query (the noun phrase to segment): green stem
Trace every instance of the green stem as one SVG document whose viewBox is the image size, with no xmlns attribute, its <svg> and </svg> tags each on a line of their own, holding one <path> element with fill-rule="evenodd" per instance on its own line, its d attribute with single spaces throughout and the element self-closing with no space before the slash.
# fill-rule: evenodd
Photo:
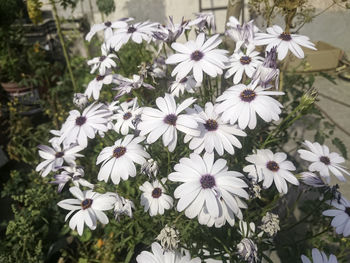
<svg viewBox="0 0 350 263">
<path fill-rule="evenodd" d="M 74 92 L 76 93 L 77 91 L 76 81 L 75 80 L 71 66 L 70 60 L 67 51 L 66 46 L 64 41 L 62 32 L 59 18 L 57 12 L 56 6 L 54 0 L 50 0 L 50 2 L 52 6 L 54 17 L 57 29 L 58 37 L 59 35 L 60 42 L 62 46 L 63 52 L 66 62 L 69 73 L 73 87 Z"/>
</svg>

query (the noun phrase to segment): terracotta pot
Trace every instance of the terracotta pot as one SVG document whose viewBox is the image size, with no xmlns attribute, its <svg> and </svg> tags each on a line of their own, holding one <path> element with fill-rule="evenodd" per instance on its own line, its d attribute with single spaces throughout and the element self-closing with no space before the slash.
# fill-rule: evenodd
<svg viewBox="0 0 350 263">
<path fill-rule="evenodd" d="M 10 82 L 6 83 L 1 82 L 1 85 L 5 91 L 11 94 L 18 93 L 20 93 L 25 92 L 31 90 L 31 87 L 19 87 L 18 83 L 14 82 Z"/>
</svg>

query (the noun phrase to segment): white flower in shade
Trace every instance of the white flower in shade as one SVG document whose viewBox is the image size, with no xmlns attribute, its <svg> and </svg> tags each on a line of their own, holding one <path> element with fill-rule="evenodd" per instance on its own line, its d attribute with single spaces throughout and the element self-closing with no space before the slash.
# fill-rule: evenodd
<svg viewBox="0 0 350 263">
<path fill-rule="evenodd" d="M 70 143 L 77 143 L 81 146 L 85 148 L 87 145 L 87 138 L 93 139 L 95 137 L 96 131 L 100 131 L 105 132 L 108 130 L 107 125 L 111 112 L 105 109 L 105 105 L 101 103 L 94 103 L 85 108 L 82 113 L 76 110 L 69 111 L 69 115 L 66 121 L 63 125 L 61 129 L 61 134 L 59 142 Z"/>
<path fill-rule="evenodd" d="M 98 100 L 99 96 L 100 96 L 100 92 L 104 84 L 106 85 L 111 84 L 113 79 L 113 75 L 112 74 L 109 74 L 105 75 L 98 75 L 91 81 L 89 83 L 86 89 L 84 94 L 89 98 L 92 96 L 93 96 L 94 100 Z"/>
<path fill-rule="evenodd" d="M 162 184 L 166 183 L 166 178 L 161 179 L 161 183 L 157 180 L 153 181 L 152 184 L 150 182 L 146 181 L 143 185 L 138 188 L 143 192 L 141 196 L 141 204 L 144 208 L 145 212 L 149 211 L 150 216 L 163 215 L 165 210 L 172 208 L 173 204 L 173 200 L 171 196 L 165 194 L 165 190 Z"/>
<path fill-rule="evenodd" d="M 196 13 L 196 19 L 189 22 L 188 25 L 189 26 L 197 26 L 200 32 L 203 32 L 207 27 L 207 29 L 212 31 L 212 33 L 215 33 L 216 29 L 215 21 L 215 17 L 213 13 L 211 12 L 202 12 L 200 13 Z"/>
<path fill-rule="evenodd" d="M 301 158 L 307 161 L 312 162 L 308 167 L 309 171 L 314 172 L 319 172 L 321 176 L 326 178 L 328 183 L 330 182 L 330 173 L 337 177 L 341 181 L 346 181 L 345 176 L 344 178 L 343 173 L 350 176 L 350 173 L 344 169 L 344 165 L 340 165 L 345 162 L 345 159 L 336 152 L 330 152 L 328 147 L 325 145 L 321 145 L 317 142 L 313 143 L 307 140 L 303 144 L 311 151 L 301 149 L 297 151 L 299 152 Z"/>
<path fill-rule="evenodd" d="M 297 179 L 290 171 L 295 171 L 296 169 L 292 162 L 288 161 L 286 153 L 279 152 L 274 154 L 271 150 L 267 149 L 257 150 L 258 153 L 247 156 L 246 160 L 252 164 L 244 167 L 243 171 L 248 173 L 248 176 L 252 177 L 254 181 L 258 182 L 263 181 L 263 186 L 265 189 L 270 187 L 274 181 L 277 190 L 281 193 L 286 194 L 288 191 L 287 181 L 295 185 L 299 185 L 299 181 Z"/>
<path fill-rule="evenodd" d="M 350 203 L 346 198 L 342 197 L 338 200 L 334 200 L 329 203 L 336 209 L 330 209 L 322 212 L 323 215 L 328 216 L 334 217 L 331 223 L 332 226 L 336 229 L 336 233 L 339 234 L 343 234 L 344 238 L 350 236 Z"/>
<path fill-rule="evenodd" d="M 93 36 L 98 32 L 103 30 L 104 32 L 104 38 L 106 42 L 113 34 L 113 29 L 122 28 L 127 27 L 127 21 L 133 20 L 132 18 L 128 18 L 126 19 L 121 19 L 117 21 L 113 22 L 107 21 L 103 23 L 93 25 L 89 33 L 87 34 L 85 39 L 88 41 L 90 41 Z"/>
<path fill-rule="evenodd" d="M 191 257 L 189 253 L 183 254 L 179 252 L 175 251 L 169 251 L 163 250 L 160 244 L 156 242 L 153 242 L 151 248 L 152 246 L 152 253 L 151 253 L 147 251 L 142 251 L 136 258 L 137 263 L 199 263 L 202 261 L 198 258 L 191 259 Z"/>
<path fill-rule="evenodd" d="M 233 171 L 228 171 L 227 162 L 223 159 L 219 159 L 214 162 L 214 154 L 205 153 L 203 158 L 196 153 L 192 153 L 189 158 L 184 158 L 180 159 L 180 163 L 175 165 L 174 169 L 175 171 L 168 176 L 169 180 L 183 183 L 174 190 L 174 197 L 178 199 L 177 209 L 180 213 L 185 210 L 185 215 L 190 218 L 193 218 L 199 214 L 204 206 L 211 217 L 216 218 L 222 216 L 222 206 L 220 202 L 221 198 L 230 209 L 237 214 L 240 209 L 236 200 L 233 196 L 248 198 L 248 194 L 243 188 L 247 187 L 246 183 L 239 177 L 244 177 L 241 173 Z"/>
<path fill-rule="evenodd" d="M 90 183 L 86 180 L 82 178 L 85 174 L 83 168 L 75 165 L 70 165 L 72 166 L 68 166 L 58 167 L 64 169 L 58 174 L 54 175 L 54 177 L 55 181 L 51 181 L 50 183 L 59 185 L 58 186 L 58 192 L 60 193 L 66 184 L 67 182 L 72 181 L 73 185 L 77 187 L 82 186 L 87 187 L 91 189 L 94 188 L 94 185 Z"/>
<path fill-rule="evenodd" d="M 314 187 L 318 188 L 323 187 L 327 187 L 327 183 L 326 185 L 324 181 L 323 181 L 321 177 L 311 172 L 302 172 L 301 175 L 301 179 L 304 184 Z"/>
<path fill-rule="evenodd" d="M 122 141 L 122 139 L 118 139 L 113 146 L 107 147 L 102 150 L 97 158 L 96 165 L 102 163 L 100 170 L 98 174 L 98 180 L 107 182 L 110 176 L 114 184 L 119 184 L 121 178 L 126 181 L 130 177 L 136 177 L 136 168 L 134 163 L 141 165 L 146 162 L 145 158 L 149 158 L 149 155 L 140 144 L 144 139 L 143 137 L 135 137 L 135 139 L 133 135 L 126 135 Z"/>
<path fill-rule="evenodd" d="M 262 64 L 263 58 L 259 56 L 259 52 L 255 51 L 254 50 L 254 46 L 249 46 L 246 52 L 244 53 L 240 50 L 235 53 L 232 54 L 229 58 L 229 62 L 227 65 L 229 68 L 227 72 L 225 74 L 225 78 L 228 78 L 234 75 L 233 80 L 233 84 L 238 84 L 241 80 L 243 76 L 243 72 L 247 77 L 252 78 L 253 75 L 257 67 L 261 64 Z"/>
<path fill-rule="evenodd" d="M 186 114 L 179 114 L 192 104 L 196 100 L 192 98 L 185 99 L 181 104 L 177 105 L 173 96 L 166 93 L 164 98 L 160 97 L 156 98 L 156 104 L 159 109 L 160 110 L 147 107 L 143 108 L 142 114 L 141 116 L 142 122 L 138 124 L 138 128 L 140 131 L 140 136 L 144 136 L 148 134 L 147 141 L 149 144 L 153 143 L 162 136 L 164 146 L 168 147 L 170 152 L 174 151 L 177 143 L 177 129 L 185 133 L 194 136 L 198 136 L 200 131 L 196 130 L 198 126 L 197 122 L 190 116 Z"/>
<path fill-rule="evenodd" d="M 196 105 L 194 107 L 196 111 L 192 114 L 198 123 L 198 130 L 200 131 L 200 135 L 196 137 L 186 134 L 185 137 L 185 142 L 190 141 L 189 148 L 199 154 L 204 150 L 209 153 L 213 153 L 214 149 L 219 155 L 223 155 L 225 150 L 226 151 L 231 154 L 234 154 L 234 147 L 240 148 L 243 146 L 235 136 L 246 136 L 246 133 L 236 127 L 236 126 L 224 123 L 221 119 L 219 115 L 215 111 L 215 107 L 211 102 L 207 102 L 204 111 L 200 106 Z"/>
<path fill-rule="evenodd" d="M 136 116 L 142 113 L 142 108 L 139 108 L 137 103 L 137 99 L 134 99 L 132 105 L 129 104 L 131 103 L 125 102 L 121 103 L 120 106 L 119 110 L 117 112 L 113 117 L 113 119 L 117 121 L 114 125 L 114 130 L 119 133 L 123 135 L 127 135 L 129 133 L 129 129 L 135 129 L 133 122 Z"/>
<path fill-rule="evenodd" d="M 180 241 L 179 237 L 180 233 L 179 232 L 176 228 L 166 225 L 161 231 L 159 235 L 156 238 L 156 240 L 160 241 L 162 247 L 165 251 L 172 250 L 172 251 L 178 248 L 178 244 Z"/>
<path fill-rule="evenodd" d="M 97 224 L 97 220 L 104 224 L 108 224 L 109 221 L 108 218 L 103 211 L 113 209 L 114 203 L 117 201 L 114 195 L 110 193 L 101 194 L 88 190 L 83 192 L 77 187 L 72 187 L 68 190 L 77 198 L 75 199 L 67 199 L 60 201 L 57 205 L 62 208 L 70 211 L 66 216 L 65 221 L 74 213 L 75 213 L 70 220 L 69 227 L 74 231 L 76 227 L 78 234 L 82 236 L 85 223 L 91 230 L 96 229 Z"/>
<path fill-rule="evenodd" d="M 88 96 L 84 95 L 86 94 L 79 93 L 75 93 L 73 96 L 73 102 L 76 106 L 80 108 L 80 109 L 85 107 L 87 105 L 88 101 Z"/>
<path fill-rule="evenodd" d="M 225 50 L 215 48 L 222 42 L 218 35 L 214 35 L 205 41 L 205 33 L 200 33 L 197 37 L 196 41 L 191 40 L 184 44 L 174 43 L 170 46 L 178 52 L 178 53 L 171 55 L 166 61 L 167 64 L 178 64 L 172 72 L 172 76 L 177 75 L 177 79 L 182 79 L 188 75 L 192 69 L 194 77 L 197 82 L 201 83 L 203 79 L 203 71 L 211 77 L 215 77 L 219 74 L 223 74 L 223 69 L 226 68 L 225 64 L 228 60 L 227 55 L 226 57 L 227 51 Z"/>
<path fill-rule="evenodd" d="M 336 263 L 338 262 L 336 257 L 334 256 L 336 255 L 331 254 L 328 259 L 327 255 L 322 251 L 320 251 L 316 248 L 313 248 L 312 251 L 312 261 L 304 255 L 301 256 L 302 263 Z"/>
<path fill-rule="evenodd" d="M 133 214 L 132 215 L 132 210 L 136 208 L 135 207 L 134 203 L 130 200 L 123 197 L 117 194 L 116 193 L 116 198 L 117 200 L 114 206 L 114 213 L 115 219 L 119 221 L 121 216 L 124 215 L 128 216 L 128 217 L 132 218 Z"/>
<path fill-rule="evenodd" d="M 291 34 L 283 31 L 281 27 L 275 25 L 266 29 L 267 33 L 256 33 L 254 41 L 256 45 L 267 45 L 266 51 L 268 51 L 275 46 L 277 47 L 278 59 L 283 60 L 287 55 L 289 49 L 296 57 L 300 58 L 304 58 L 304 52 L 300 46 L 306 47 L 310 49 L 316 50 L 315 45 L 311 42 L 310 42 L 308 37 L 303 35 Z"/>
<path fill-rule="evenodd" d="M 264 89 L 255 82 L 248 85 L 240 84 L 231 87 L 225 91 L 222 95 L 217 98 L 216 102 L 221 102 L 216 108 L 217 113 L 222 115 L 221 117 L 223 121 L 233 124 L 238 121 L 239 128 L 244 129 L 248 126 L 251 129 L 255 129 L 257 121 L 256 113 L 266 122 L 276 121 L 279 120 L 279 115 L 283 106 L 276 100 L 269 96 L 272 95 L 283 95 L 283 92 L 273 91 Z"/>
<path fill-rule="evenodd" d="M 199 86 L 197 82 L 195 80 L 193 76 L 188 76 L 181 79 L 176 80 L 170 85 L 169 90 L 173 96 L 178 97 L 182 94 L 184 94 L 185 91 L 189 93 L 193 93 L 195 92 L 195 88 Z"/>
<path fill-rule="evenodd" d="M 258 262 L 258 256 L 257 252 L 258 250 L 256 244 L 251 239 L 247 238 L 243 238 L 239 244 L 237 246 L 237 252 L 240 257 L 246 262 L 250 263 L 254 263 Z"/>
<path fill-rule="evenodd" d="M 92 68 L 90 72 L 92 75 L 98 68 L 99 70 L 99 75 L 105 75 L 107 69 L 111 69 L 112 67 L 116 67 L 116 63 L 113 60 L 113 58 L 117 58 L 118 57 L 114 54 L 108 54 L 108 52 L 107 48 L 105 44 L 104 43 L 101 47 L 102 56 L 93 58 L 93 59 L 87 61 L 87 63 L 90 67 L 92 64 Z"/>
<path fill-rule="evenodd" d="M 78 152 L 84 149 L 84 148 L 78 145 L 66 146 L 62 147 L 57 144 L 52 144 L 52 147 L 44 145 L 38 145 L 39 150 L 39 154 L 41 158 L 46 159 L 35 168 L 37 172 L 41 171 L 41 175 L 44 177 L 48 175 L 51 171 L 55 171 L 62 166 L 65 161 L 68 164 L 75 164 L 76 157 L 83 157 L 83 155 L 76 153 Z"/>
<path fill-rule="evenodd" d="M 252 237 L 255 235 L 256 226 L 255 226 L 254 222 L 250 222 L 249 225 L 246 221 L 240 220 L 238 224 L 239 228 L 238 233 L 243 237 L 251 238 Z"/>
<path fill-rule="evenodd" d="M 226 25 L 227 25 L 227 29 L 225 33 L 227 35 L 235 41 L 235 51 L 233 52 L 237 52 L 240 49 L 243 44 L 247 47 L 251 45 L 254 45 L 254 34 L 260 30 L 253 24 L 253 20 L 249 21 L 249 22 L 242 25 L 241 24 L 235 17 L 231 16 L 230 16 L 228 21 Z"/>
<path fill-rule="evenodd" d="M 141 44 L 143 40 L 149 43 L 152 39 L 153 33 L 157 32 L 159 23 L 152 23 L 148 21 L 144 22 L 142 22 L 128 25 L 115 31 L 113 36 L 107 41 L 107 46 L 109 46 L 113 48 L 113 49 L 117 51 L 125 44 L 131 39 L 134 43 Z"/>
</svg>

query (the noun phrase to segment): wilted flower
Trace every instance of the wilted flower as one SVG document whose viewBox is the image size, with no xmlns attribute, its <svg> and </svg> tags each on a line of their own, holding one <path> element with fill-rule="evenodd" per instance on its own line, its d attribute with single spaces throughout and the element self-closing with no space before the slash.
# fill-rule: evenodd
<svg viewBox="0 0 350 263">
<path fill-rule="evenodd" d="M 133 90 L 138 89 L 142 87 L 152 90 L 156 88 L 151 85 L 144 82 L 143 81 L 143 77 L 133 74 L 133 79 L 129 79 L 117 74 L 114 75 L 114 81 L 112 81 L 118 85 L 118 86 L 112 89 L 114 90 L 118 90 L 118 92 L 114 99 L 117 99 L 126 94 L 128 94 Z"/>
<path fill-rule="evenodd" d="M 156 161 L 151 158 L 152 159 L 147 160 L 147 162 L 143 163 L 143 165 L 141 167 L 141 173 L 142 173 L 150 177 L 156 177 L 158 173 L 159 169 L 158 164 Z"/>
<path fill-rule="evenodd" d="M 85 107 L 88 102 L 88 96 L 84 94 L 80 93 L 75 93 L 73 96 L 73 103 L 78 107 L 81 109 L 81 108 Z"/>
<path fill-rule="evenodd" d="M 301 179 L 303 182 L 305 184 L 310 186 L 319 188 L 320 187 L 325 187 L 329 186 L 322 180 L 322 178 L 315 174 L 311 172 L 302 172 L 301 175 Z"/>
<path fill-rule="evenodd" d="M 198 28 L 200 32 L 204 32 L 205 29 L 207 28 L 207 29 L 212 31 L 212 33 L 215 33 L 216 29 L 215 20 L 214 14 L 211 12 L 204 12 L 200 13 L 197 13 L 195 14 L 197 18 L 194 20 L 189 22 L 187 26 L 191 26 L 196 25 Z"/>
<path fill-rule="evenodd" d="M 258 250 L 256 245 L 252 240 L 248 238 L 245 238 L 241 240 L 241 241 L 237 246 L 238 254 L 242 259 L 249 263 L 253 263 L 257 262 L 258 258 L 257 252 Z"/>
<path fill-rule="evenodd" d="M 177 229 L 173 227 L 169 227 L 167 224 L 161 231 L 159 235 L 156 238 L 156 240 L 160 241 L 161 245 L 165 251 L 178 249 L 177 248 L 178 246 L 179 241 L 180 243 L 179 234 L 180 234 L 178 230 Z"/>
<path fill-rule="evenodd" d="M 130 200 L 123 197 L 117 194 L 116 195 L 116 200 L 117 200 L 114 206 L 114 213 L 115 219 L 119 221 L 121 216 L 124 215 L 128 216 L 128 217 L 132 218 L 132 209 L 135 209 L 135 207 L 134 203 Z"/>
<path fill-rule="evenodd" d="M 279 216 L 275 214 L 268 212 L 267 212 L 265 216 L 262 219 L 262 224 L 260 227 L 260 229 L 264 231 L 266 233 L 271 237 L 272 237 L 280 230 L 279 223 Z"/>
<path fill-rule="evenodd" d="M 251 185 L 248 190 L 249 190 L 250 197 L 253 199 L 255 198 L 259 198 L 259 199 L 261 198 L 261 194 L 260 193 L 262 189 L 260 185 L 255 181 L 253 180 Z"/>
<path fill-rule="evenodd" d="M 177 24 L 176 25 L 173 21 L 173 17 L 169 15 L 169 21 L 167 25 L 167 26 L 161 28 L 164 30 L 160 30 L 154 33 L 154 37 L 157 39 L 165 41 L 168 43 L 172 43 L 174 42 L 181 36 L 189 22 L 189 21 L 184 20 L 184 17 L 182 17 L 181 23 Z"/>
</svg>

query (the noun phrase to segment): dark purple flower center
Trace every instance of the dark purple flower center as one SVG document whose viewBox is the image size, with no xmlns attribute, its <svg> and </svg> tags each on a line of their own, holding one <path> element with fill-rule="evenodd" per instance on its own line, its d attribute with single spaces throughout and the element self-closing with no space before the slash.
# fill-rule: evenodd
<svg viewBox="0 0 350 263">
<path fill-rule="evenodd" d="M 256 96 L 256 94 L 253 90 L 247 89 L 243 91 L 242 91 L 240 95 L 241 100 L 245 102 L 250 102 L 254 100 Z"/>
<path fill-rule="evenodd" d="M 85 124 L 86 120 L 86 117 L 82 116 L 81 116 L 77 118 L 76 119 L 76 125 L 81 126 L 84 124 Z"/>
<path fill-rule="evenodd" d="M 104 55 L 100 57 L 99 60 L 101 62 L 105 60 L 106 59 L 106 55 L 105 57 Z"/>
<path fill-rule="evenodd" d="M 274 161 L 269 161 L 266 165 L 266 167 L 270 170 L 274 172 L 277 172 L 279 169 L 279 165 Z"/>
<path fill-rule="evenodd" d="M 132 117 L 132 113 L 131 112 L 127 112 L 123 115 L 123 119 L 126 120 L 130 119 Z"/>
<path fill-rule="evenodd" d="M 349 218 L 350 216 L 350 207 L 346 207 L 345 209 L 345 213 L 348 214 Z"/>
<path fill-rule="evenodd" d="M 290 41 L 291 39 L 291 35 L 289 33 L 283 32 L 284 33 L 280 34 L 279 38 L 285 41 Z"/>
<path fill-rule="evenodd" d="M 320 161 L 326 165 L 329 165 L 330 163 L 330 159 L 326 156 L 321 156 L 320 159 Z"/>
<path fill-rule="evenodd" d="M 179 83 L 183 84 L 184 83 L 187 81 L 187 77 L 185 77 L 181 79 Z"/>
<path fill-rule="evenodd" d="M 117 147 L 113 150 L 113 157 L 118 158 L 122 156 L 126 153 L 126 148 L 121 146 Z"/>
<path fill-rule="evenodd" d="M 97 81 L 100 81 L 104 79 L 106 77 L 103 75 L 97 75 L 96 78 Z"/>
<path fill-rule="evenodd" d="M 113 24 L 109 21 L 108 21 L 103 24 L 107 27 L 109 27 Z"/>
<path fill-rule="evenodd" d="M 200 179 L 200 182 L 203 189 L 213 188 L 216 184 L 214 176 L 210 175 L 211 174 L 205 174 L 207 175 L 202 175 Z"/>
<path fill-rule="evenodd" d="M 204 125 L 205 128 L 209 131 L 213 131 L 217 130 L 218 126 L 218 125 L 217 121 L 216 121 L 212 119 L 208 119 Z"/>
<path fill-rule="evenodd" d="M 248 56 L 242 56 L 240 59 L 240 63 L 244 65 L 249 64 L 250 64 L 251 60 L 252 59 Z"/>
<path fill-rule="evenodd" d="M 84 210 L 91 207 L 91 206 L 93 202 L 93 200 L 91 199 L 86 199 L 82 201 L 81 204 L 81 205 L 83 209 Z"/>
<path fill-rule="evenodd" d="M 166 124 L 175 126 L 176 125 L 177 117 L 175 114 L 170 114 L 166 116 L 163 121 L 166 123 Z"/>
<path fill-rule="evenodd" d="M 60 158 L 64 156 L 64 152 L 57 152 L 55 155 L 56 158 Z"/>
<path fill-rule="evenodd" d="M 162 194 L 162 189 L 157 187 L 158 188 L 154 188 L 152 192 L 152 197 L 155 198 L 159 198 Z"/>
<path fill-rule="evenodd" d="M 131 34 L 135 32 L 136 31 L 138 30 L 134 27 L 132 26 L 129 27 L 127 32 Z"/>
<path fill-rule="evenodd" d="M 194 51 L 191 55 L 191 59 L 195 61 L 198 61 L 202 59 L 204 55 L 201 51 L 198 50 Z"/>
</svg>

